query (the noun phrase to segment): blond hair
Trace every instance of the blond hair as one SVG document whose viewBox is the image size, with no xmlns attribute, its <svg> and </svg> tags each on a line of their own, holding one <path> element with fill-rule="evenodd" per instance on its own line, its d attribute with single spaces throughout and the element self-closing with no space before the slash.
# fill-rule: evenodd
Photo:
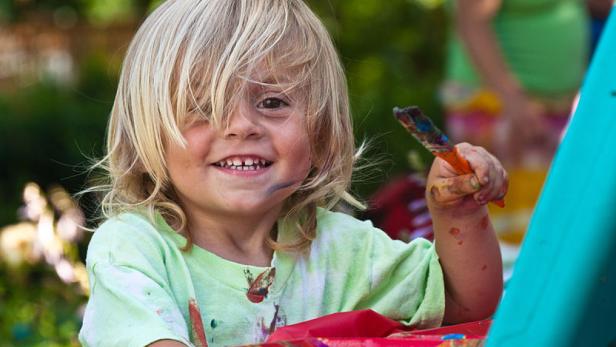
<svg viewBox="0 0 616 347">
<path fill-rule="evenodd" d="M 306 128 L 310 139 L 312 168 L 307 179 L 286 201 L 282 217 L 298 229 L 296 243 L 284 245 L 268 240 L 274 249 L 303 249 L 316 237 L 316 207 L 331 208 L 342 200 L 357 206 L 362 205 L 348 193 L 355 159 L 355 150 L 345 76 L 336 51 L 326 30 L 319 20 L 301 0 L 168 0 L 155 10 L 144 22 L 131 42 L 123 65 L 118 88 L 108 126 L 107 155 L 94 166 L 105 169 L 108 182 L 96 187 L 104 193 L 101 205 L 102 214 L 108 218 L 119 213 L 132 210 L 145 210 L 152 220 L 157 210 L 177 230 L 183 230 L 187 223 L 185 214 L 176 201 L 165 163 L 165 140 L 186 145 L 180 129 L 190 110 L 197 110 L 215 126 L 224 124 L 226 112 L 233 102 L 231 95 L 241 87 L 256 65 L 265 63 L 271 70 L 292 72 L 292 81 L 288 89 L 300 88 L 306 99 Z"/>
</svg>

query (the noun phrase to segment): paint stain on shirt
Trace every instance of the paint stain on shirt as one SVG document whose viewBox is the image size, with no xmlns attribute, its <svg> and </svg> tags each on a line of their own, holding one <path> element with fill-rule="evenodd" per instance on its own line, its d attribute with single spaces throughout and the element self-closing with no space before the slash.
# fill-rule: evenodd
<svg viewBox="0 0 616 347">
<path fill-rule="evenodd" d="M 287 325 L 287 319 L 285 314 L 281 309 L 279 304 L 274 304 L 274 313 L 272 318 L 269 324 L 266 324 L 266 321 L 264 317 L 260 317 L 257 321 L 258 332 L 259 336 L 257 337 L 256 341 L 264 341 L 279 327 Z"/>
<path fill-rule="evenodd" d="M 263 301 L 267 296 L 269 292 L 269 289 L 273 282 L 275 277 L 275 268 L 270 268 L 258 275 L 256 279 L 252 280 L 252 275 L 248 269 L 245 273 L 249 286 L 246 295 L 249 301 L 253 303 L 259 303 Z"/>
<path fill-rule="evenodd" d="M 207 347 L 208 345 L 206 338 L 200 311 L 195 299 L 191 298 L 189 301 L 189 312 L 191 323 L 191 330 L 193 339 L 195 346 L 200 347 Z"/>
</svg>

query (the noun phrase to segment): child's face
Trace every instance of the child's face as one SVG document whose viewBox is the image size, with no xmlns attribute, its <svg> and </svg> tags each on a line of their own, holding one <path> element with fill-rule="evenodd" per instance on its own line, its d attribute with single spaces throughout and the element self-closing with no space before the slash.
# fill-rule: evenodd
<svg viewBox="0 0 616 347">
<path fill-rule="evenodd" d="M 212 217 L 247 216 L 259 217 L 267 213 L 279 213 L 285 199 L 289 197 L 305 179 L 310 169 L 310 145 L 305 123 L 305 102 L 298 93 L 285 94 L 281 87 L 250 84 L 231 111 L 228 127 L 216 128 L 204 120 L 197 119 L 182 130 L 188 145 L 184 148 L 170 141 L 166 145 L 166 161 L 171 181 L 189 217 L 195 213 L 204 213 Z M 254 80 L 271 83 L 268 77 L 255 76 Z"/>
</svg>

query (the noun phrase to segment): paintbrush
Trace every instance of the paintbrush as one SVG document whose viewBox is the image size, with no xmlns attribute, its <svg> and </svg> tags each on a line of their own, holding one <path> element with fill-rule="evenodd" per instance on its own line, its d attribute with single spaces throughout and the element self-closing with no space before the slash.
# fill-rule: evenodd
<svg viewBox="0 0 616 347">
<path fill-rule="evenodd" d="M 444 160 L 453 167 L 456 172 L 460 174 L 470 174 L 474 173 L 467 160 L 462 157 L 456 147 L 452 145 L 448 137 L 439 129 L 433 123 L 430 118 L 425 115 L 418 106 L 410 106 L 404 108 L 394 107 L 393 112 L 395 116 L 408 132 L 412 134 L 424 147 L 434 155 Z M 504 200 L 497 200 L 493 202 L 500 207 L 504 207 Z"/>
</svg>

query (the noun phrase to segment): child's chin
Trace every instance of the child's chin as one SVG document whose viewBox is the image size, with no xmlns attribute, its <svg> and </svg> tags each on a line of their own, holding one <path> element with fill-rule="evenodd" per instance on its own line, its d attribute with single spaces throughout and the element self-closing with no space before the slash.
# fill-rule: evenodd
<svg viewBox="0 0 616 347">
<path fill-rule="evenodd" d="M 227 204 L 227 209 L 230 214 L 235 214 L 239 216 L 258 215 L 262 215 L 275 208 L 278 205 L 269 201 L 258 200 L 254 200 L 232 201 Z"/>
</svg>

